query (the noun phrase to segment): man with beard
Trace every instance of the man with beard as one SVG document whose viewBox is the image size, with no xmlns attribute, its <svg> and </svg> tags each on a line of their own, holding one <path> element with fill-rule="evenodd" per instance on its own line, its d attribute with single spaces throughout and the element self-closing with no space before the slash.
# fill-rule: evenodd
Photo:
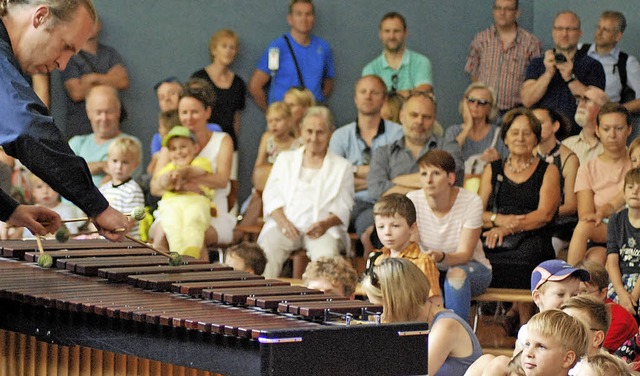
<svg viewBox="0 0 640 376">
<path fill-rule="evenodd" d="M 391 92 L 396 92 L 406 98 L 413 91 L 433 92 L 431 61 L 425 56 L 405 48 L 405 41 L 408 34 L 406 20 L 400 13 L 391 12 L 384 15 L 380 23 L 379 35 L 384 47 L 383 53 L 364 67 L 362 75 L 376 75 L 382 78 Z"/>
<path fill-rule="evenodd" d="M 581 165 L 590 160 L 596 157 L 602 153 L 603 147 L 595 133 L 597 117 L 601 107 L 609 101 L 609 98 L 603 90 L 595 87 L 588 87 L 583 96 L 575 97 L 578 104 L 574 120 L 582 129 L 579 134 L 567 138 L 562 142 L 573 151 L 578 157 Z"/>
<path fill-rule="evenodd" d="M 595 86 L 601 89 L 605 89 L 605 74 L 601 64 L 593 58 L 578 53 L 577 45 L 582 34 L 580 24 L 580 20 L 576 14 L 570 11 L 564 11 L 557 14 L 554 20 L 552 35 L 555 47 L 546 51 L 543 56 L 532 60 L 527 69 L 521 92 L 522 103 L 526 107 L 544 107 L 553 109 L 570 119 L 574 117 L 577 106 L 574 96 L 583 96 L 588 86 Z M 579 134 L 580 128 L 574 122 L 570 135 Z"/>
</svg>

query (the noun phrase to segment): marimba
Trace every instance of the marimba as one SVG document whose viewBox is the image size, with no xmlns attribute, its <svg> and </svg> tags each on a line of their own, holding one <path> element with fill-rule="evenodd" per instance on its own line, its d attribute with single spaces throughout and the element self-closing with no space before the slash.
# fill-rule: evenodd
<svg viewBox="0 0 640 376">
<path fill-rule="evenodd" d="M 78 346 L 101 354 L 100 359 L 111 359 L 108 374 L 103 361 L 98 368 L 82 359 L 73 360 L 72 364 L 85 364 L 78 374 L 103 375 L 134 373 L 127 370 L 117 374 L 115 358 L 127 356 L 160 362 L 158 375 L 176 374 L 178 367 L 230 375 L 348 375 L 427 374 L 427 323 L 376 324 L 366 320 L 368 316 L 380 311 L 381 307 L 362 301 L 353 301 L 280 281 L 233 270 L 221 264 L 205 264 L 193 259 L 178 267 L 168 266 L 165 258 L 133 243 L 111 243 L 100 241 L 73 241 L 63 244 L 45 241 L 45 249 L 54 259 L 55 269 L 42 269 L 32 263 L 38 256 L 35 242 L 18 241 L 2 243 L 2 254 L 6 257 L 23 258 L 27 263 L 0 258 L 0 327 L 12 335 L 26 334 L 38 340 L 38 344 L 74 348 Z M 51 362 L 50 350 L 44 349 L 45 356 L 36 363 Z M 0 354 L 5 333 L 0 332 Z M 60 366 L 59 356 L 52 368 Z M 46 371 L 42 375 L 56 374 Z"/>
</svg>

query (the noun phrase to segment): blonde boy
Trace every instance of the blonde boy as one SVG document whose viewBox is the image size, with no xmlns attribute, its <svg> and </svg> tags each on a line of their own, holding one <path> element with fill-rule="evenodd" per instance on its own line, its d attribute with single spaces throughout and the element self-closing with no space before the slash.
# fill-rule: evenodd
<svg viewBox="0 0 640 376">
<path fill-rule="evenodd" d="M 339 255 L 334 257 L 321 257 L 308 264 L 302 277 L 305 285 L 309 288 L 323 291 L 324 293 L 339 295 L 353 299 L 355 296 L 355 292 L 358 280 L 357 272 L 353 268 L 349 262 Z"/>
<path fill-rule="evenodd" d="M 603 302 L 592 296 L 584 295 L 580 295 L 570 299 L 560 307 L 562 311 L 580 320 L 589 330 L 587 333 L 588 341 L 587 355 L 594 355 L 601 351 L 605 338 L 611 322 L 611 313 L 607 305 Z"/>
<path fill-rule="evenodd" d="M 168 147 L 170 162 L 158 172 L 157 177 L 154 177 L 165 192 L 158 204 L 158 208 L 168 243 L 168 248 L 172 251 L 197 258 L 207 255 L 203 252 L 204 240 L 204 235 L 211 223 L 211 198 L 208 194 L 210 190 L 200 187 L 204 194 L 200 194 L 183 190 L 183 184 L 191 178 L 212 172 L 212 166 L 208 159 L 201 157 L 196 157 L 197 153 L 196 139 L 192 132 L 184 126 L 174 126 L 163 139 L 163 146 Z M 167 244 L 157 245 L 166 248 Z"/>
<path fill-rule="evenodd" d="M 528 322 L 528 332 L 524 340 L 524 346 L 521 358 L 522 367 L 526 376 L 566 376 L 570 370 L 585 353 L 587 348 L 587 329 L 581 321 L 557 309 L 551 309 L 534 315 Z"/>
<path fill-rule="evenodd" d="M 139 165 L 141 157 L 141 148 L 139 143 L 135 140 L 129 137 L 123 136 L 115 140 L 109 145 L 107 155 L 107 166 L 106 171 L 111 177 L 110 181 L 100 186 L 100 190 L 113 208 L 123 213 L 129 213 L 136 207 L 145 207 L 144 194 L 140 186 L 132 179 L 132 175 Z M 130 219 L 130 235 L 139 238 L 139 223 L 133 219 Z"/>
<path fill-rule="evenodd" d="M 413 202 L 406 195 L 396 194 L 390 194 L 380 198 L 373 208 L 375 227 L 379 238 L 384 247 L 379 250 L 380 254 L 374 261 L 374 265 L 379 265 L 385 259 L 391 257 L 404 258 L 410 260 L 424 272 L 431 287 L 429 296 L 433 303 L 441 303 L 442 295 L 439 283 L 439 271 L 432 257 L 422 252 L 417 244 L 411 239 L 417 235 L 416 212 Z"/>
</svg>

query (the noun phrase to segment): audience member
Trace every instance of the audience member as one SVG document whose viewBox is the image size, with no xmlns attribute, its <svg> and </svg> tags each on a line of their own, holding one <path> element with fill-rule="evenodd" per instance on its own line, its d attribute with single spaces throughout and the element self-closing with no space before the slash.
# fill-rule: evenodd
<svg viewBox="0 0 640 376">
<path fill-rule="evenodd" d="M 109 146 L 107 150 L 107 165 L 105 170 L 111 178 L 110 181 L 100 186 L 100 190 L 113 208 L 125 214 L 131 213 L 134 209 L 145 206 L 144 194 L 141 188 L 138 184 L 132 177 L 133 172 L 138 168 L 141 158 L 141 147 L 139 142 L 129 137 L 120 137 L 113 141 Z M 129 217 L 130 226 L 129 233 L 132 237 L 140 238 L 139 229 L 139 222 L 133 218 Z"/>
<path fill-rule="evenodd" d="M 640 112 L 640 64 L 636 57 L 621 51 L 617 44 L 621 39 L 627 25 L 626 17 L 620 12 L 607 10 L 600 15 L 597 28 L 594 37 L 594 44 L 584 44 L 581 49 L 589 56 L 599 61 L 603 67 L 606 77 L 606 92 L 613 102 L 623 103 L 630 113 Z"/>
<path fill-rule="evenodd" d="M 285 92 L 283 102 L 288 105 L 291 111 L 294 133 L 295 138 L 300 137 L 300 128 L 302 119 L 307 109 L 317 104 L 312 93 L 309 89 L 304 89 L 296 87 L 292 87 Z"/>
<path fill-rule="evenodd" d="M 211 224 L 211 191 L 201 186 L 202 194 L 185 190 L 183 186 L 190 181 L 212 173 L 212 164 L 207 158 L 197 155 L 197 143 L 196 136 L 187 128 L 183 126 L 176 126 L 163 138 L 163 147 L 167 147 L 170 162 L 157 172 L 154 177 L 158 185 L 164 192 L 158 206 L 158 213 L 162 221 L 162 227 L 166 236 L 168 247 L 163 238 L 155 238 L 154 242 L 156 247 L 169 250 L 197 258 L 202 257 L 205 233 Z"/>
<path fill-rule="evenodd" d="M 233 154 L 233 144 L 230 136 L 223 132 L 212 132 L 207 122 L 210 115 L 213 98 L 213 90 L 209 84 L 200 85 L 196 82 L 192 85 L 186 84 L 180 99 L 178 108 L 180 123 L 194 134 L 197 142 L 196 149 L 197 156 L 207 158 L 211 164 L 212 172 L 199 176 L 192 177 L 185 182 L 182 190 L 199 194 L 205 190 L 214 190 L 213 205 L 216 209 L 216 215 L 211 218 L 211 224 L 205 236 L 205 244 L 231 243 L 236 220 L 235 216 L 229 213 L 228 197 L 230 192 L 230 178 Z M 155 242 L 164 242 L 164 235 L 162 227 L 162 216 L 156 218 L 152 231 Z M 156 173 L 169 162 L 168 149 L 163 147 L 157 162 Z M 157 196 L 162 196 L 165 192 L 157 183 L 157 179 L 153 178 L 151 182 L 151 192 Z M 198 79 L 191 79 L 195 81 L 203 82 Z"/>
<path fill-rule="evenodd" d="M 176 107 L 176 109 L 165 112 L 160 112 L 158 116 L 158 132 L 154 134 L 151 144 L 151 160 L 147 167 L 147 173 L 152 175 L 155 170 L 156 165 L 162 145 L 162 140 L 174 126 L 180 125 L 179 115 Z"/>
<path fill-rule="evenodd" d="M 263 250 L 255 243 L 243 242 L 241 243 L 230 247 L 225 250 L 224 264 L 231 266 L 235 270 L 243 271 L 258 275 L 261 275 L 264 271 L 267 260 Z"/>
<path fill-rule="evenodd" d="M 332 90 L 334 82 L 335 72 L 331 48 L 327 42 L 311 34 L 315 21 L 315 10 L 312 0 L 290 0 L 287 21 L 291 28 L 289 32 L 273 41 L 261 57 L 249 83 L 249 90 L 257 106 L 265 112 L 269 103 L 283 100 L 285 92 L 292 87 L 308 88 L 313 94 L 316 101 L 323 103 Z M 264 90 L 269 82 L 268 95 Z"/>
<path fill-rule="evenodd" d="M 554 20 L 552 35 L 554 43 L 554 49 L 546 50 L 543 56 L 532 60 L 527 69 L 521 92 L 522 102 L 526 107 L 543 107 L 553 109 L 570 119 L 574 118 L 577 106 L 573 96 L 583 96 L 588 86 L 595 86 L 601 89 L 605 89 L 605 75 L 601 64 L 592 58 L 578 53 L 577 45 L 582 34 L 580 20 L 574 12 L 568 11 L 562 11 L 557 14 Z M 580 131 L 577 125 L 573 124 L 570 134 L 574 135 Z"/>
<path fill-rule="evenodd" d="M 333 257 L 318 257 L 315 261 L 308 264 L 302 278 L 306 287 L 322 291 L 326 294 L 333 294 L 350 298 L 354 298 L 358 281 L 358 277 L 357 273 L 346 259 L 341 256 Z"/>
<path fill-rule="evenodd" d="M 141 142 L 135 137 L 122 132 L 120 128 L 121 104 L 117 90 L 110 86 L 104 85 L 99 85 L 91 88 L 86 98 L 86 111 L 93 133 L 75 136 L 69 140 L 69 145 L 75 154 L 85 159 L 89 167 L 93 181 L 96 186 L 100 186 L 107 173 L 107 153 L 109 146 L 115 139 L 125 136 L 132 138 L 139 143 Z"/>
<path fill-rule="evenodd" d="M 191 77 L 203 79 L 211 84 L 215 94 L 215 98 L 209 123 L 214 123 L 220 125 L 221 129 L 232 137 L 234 150 L 238 151 L 238 138 L 240 131 L 240 112 L 245 108 L 246 86 L 242 78 L 229 69 L 236 57 L 239 47 L 239 38 L 233 30 L 227 29 L 220 29 L 214 33 L 209 42 L 209 51 L 212 63 L 200 70 L 193 73 Z"/>
<path fill-rule="evenodd" d="M 574 118 L 575 121 L 582 129 L 579 134 L 565 138 L 562 143 L 570 149 L 577 155 L 581 165 L 601 154 L 603 150 L 602 144 L 596 134 L 597 117 L 602 106 L 609 102 L 609 98 L 602 89 L 591 86 L 586 90 L 582 96 L 576 96 L 577 108 Z"/>
<path fill-rule="evenodd" d="M 385 145 L 402 138 L 402 127 L 398 124 L 381 119 L 381 111 L 386 95 L 386 86 L 380 77 L 373 75 L 368 75 L 359 79 L 355 86 L 354 100 L 357 111 L 357 116 L 356 120 L 339 128 L 333 133 L 329 147 L 332 152 L 348 160 L 353 166 L 355 197 L 355 202 L 349 225 L 350 230 L 361 236 L 367 228 L 373 225 L 373 206 L 375 202 L 371 197 L 367 188 L 367 178 L 372 154 L 381 146 Z"/>
<path fill-rule="evenodd" d="M 280 274 L 283 264 L 294 250 L 304 248 L 312 262 L 321 256 L 338 256 L 343 249 L 349 254 L 349 242 L 347 227 L 350 212 L 353 205 L 353 175 L 350 162 L 334 154 L 327 149 L 334 126 L 332 115 L 326 107 L 311 107 L 306 113 L 302 123 L 302 136 L 305 146 L 293 151 L 281 152 L 275 162 L 263 193 L 265 223 L 258 238 L 258 243 L 265 251 L 268 262 L 263 276 L 273 278 Z"/>
<path fill-rule="evenodd" d="M 423 189 L 410 192 L 406 195 L 415 203 L 420 248 L 437 261 L 439 270 L 447 274 L 444 283 L 444 293 L 445 307 L 451 309 L 463 319 L 469 320 L 471 298 L 484 292 L 489 285 L 492 277 L 491 266 L 483 251 L 480 235 L 482 228 L 482 201 L 477 195 L 455 186 L 455 161 L 449 153 L 441 150 L 431 150 L 417 160 Z"/>
<path fill-rule="evenodd" d="M 362 76 L 377 75 L 382 79 L 391 93 L 397 93 L 406 98 L 414 91 L 433 92 L 432 68 L 430 60 L 425 56 L 405 47 L 405 42 L 408 32 L 405 18 L 399 12 L 389 12 L 382 17 L 379 27 L 379 36 L 383 44 L 383 53 L 365 66 L 362 72 Z"/>
<path fill-rule="evenodd" d="M 491 123 L 495 118 L 497 113 L 495 95 L 492 88 L 480 82 L 476 82 L 467 87 L 459 104 L 459 111 L 463 119 L 463 124 L 448 126 L 444 137 L 447 142 L 455 142 L 461 152 L 465 165 L 465 174 L 481 174 L 485 165 L 490 162 L 499 159 L 502 155 L 506 156 L 507 151 L 502 144 L 498 146 L 499 128 Z"/>
<path fill-rule="evenodd" d="M 386 258 L 403 258 L 409 260 L 421 269 L 426 276 L 431 288 L 428 298 L 434 303 L 442 305 L 442 295 L 439 283 L 439 272 L 432 255 L 420 251 L 420 246 L 411 239 L 417 235 L 416 212 L 413 202 L 403 194 L 394 193 L 382 197 L 375 205 L 373 209 L 376 230 L 383 246 L 376 254 L 372 255 L 370 259 L 374 258 L 374 265 L 380 265 Z"/>
<path fill-rule="evenodd" d="M 631 376 L 633 375 L 621 360 L 612 355 L 604 353 L 599 353 L 594 355 L 590 355 L 584 358 L 584 359 L 575 370 L 575 375 L 598 376 Z"/>
<path fill-rule="evenodd" d="M 609 328 L 611 321 L 611 312 L 605 303 L 595 297 L 587 295 L 580 295 L 572 298 L 563 304 L 560 308 L 562 311 L 578 319 L 589 329 L 587 332 L 587 355 L 593 355 L 601 353 L 606 334 Z"/>
<path fill-rule="evenodd" d="M 590 280 L 585 282 L 580 283 L 579 295 L 590 295 L 607 304 L 611 313 L 611 322 L 602 346 L 611 353 L 622 346 L 625 341 L 630 339 L 638 333 L 638 326 L 633 316 L 620 305 L 607 297 L 609 286 L 609 276 L 604 266 L 596 262 L 587 260 L 583 260 L 575 266 L 585 270 L 590 273 Z"/>
<path fill-rule="evenodd" d="M 581 357 L 585 355 L 588 343 L 587 329 L 581 321 L 557 309 L 553 309 L 535 315 L 529 322 L 528 334 L 524 341 L 524 347 L 521 357 L 521 363 L 526 376 L 567 375 Z"/>
<path fill-rule="evenodd" d="M 78 135 L 86 134 L 90 131 L 88 115 L 85 110 L 85 101 L 94 86 L 107 85 L 119 90 L 126 90 L 129 86 L 128 71 L 119 53 L 113 48 L 98 42 L 98 38 L 102 27 L 101 22 L 97 20 L 92 35 L 76 56 L 72 56 L 61 75 L 67 96 L 67 116 L 64 125 L 65 132 L 68 138 Z"/>
<path fill-rule="evenodd" d="M 541 138 L 541 124 L 530 110 L 519 108 L 510 111 L 505 115 L 501 129 L 501 137 L 509 152 L 506 162 L 499 159 L 486 166 L 482 176 L 479 191 L 485 210 L 482 215 L 483 225 L 487 230 L 482 234 L 485 238 L 484 250 L 493 267 L 493 278 L 490 286 L 510 288 L 527 288 L 528 278 L 535 266 L 541 262 L 555 257 L 547 227 L 557 212 L 560 200 L 560 179 L 558 169 L 553 165 L 541 160 L 534 155 L 534 151 Z"/>
<path fill-rule="evenodd" d="M 538 38 L 518 25 L 517 20 L 520 15 L 519 0 L 495 0 L 493 6 L 493 14 L 494 24 L 488 28 L 476 34 L 471 43 L 465 67 L 465 71 L 470 74 L 472 82 L 481 82 L 495 89 L 496 97 L 493 104 L 502 115 L 511 109 L 521 105 L 520 89 L 525 77 L 525 70 L 531 60 L 541 55 L 541 44 Z"/>
<path fill-rule="evenodd" d="M 177 110 L 180 97 L 183 90 L 182 84 L 180 82 L 177 78 L 172 76 L 173 77 L 168 77 L 160 81 L 154 85 L 154 90 L 158 102 L 158 106 L 161 113 L 167 112 L 173 110 Z M 159 142 L 161 143 L 161 138 Z"/>
<path fill-rule="evenodd" d="M 536 149 L 538 158 L 550 164 L 554 164 L 560 173 L 560 204 L 557 215 L 550 224 L 550 230 L 554 249 L 557 256 L 559 251 L 566 249 L 572 233 L 578 221 L 576 196 L 574 189 L 577 171 L 580 164 L 579 159 L 573 151 L 559 141 L 569 130 L 570 125 L 567 119 L 554 110 L 545 108 L 539 108 L 532 111 L 541 124 L 541 140 Z"/>
<path fill-rule="evenodd" d="M 611 281 L 608 293 L 608 297 L 616 301 L 632 314 L 637 315 L 640 296 L 640 284 L 636 284 L 640 270 L 637 265 L 640 260 L 640 251 L 638 247 L 640 240 L 640 201 L 640 169 L 634 168 L 627 172 L 624 179 L 624 193 L 626 204 L 626 208 L 612 215 L 609 220 L 606 240 L 607 244 L 606 257 L 606 268 Z"/>
<path fill-rule="evenodd" d="M 618 103 L 610 103 L 602 107 L 597 117 L 596 134 L 602 143 L 604 152 L 597 157 L 588 161 L 578 169 L 575 187 L 577 198 L 578 215 L 580 219 L 574 231 L 570 242 L 567 261 L 571 264 L 575 264 L 585 257 L 605 263 L 605 243 L 607 239 L 607 224 L 597 222 L 598 210 L 613 199 L 624 188 L 624 176 L 631 167 L 631 163 L 626 148 L 626 139 L 631 134 L 630 115 L 627 109 Z"/>
<path fill-rule="evenodd" d="M 398 258 L 390 258 L 373 268 L 363 281 L 363 288 L 372 302 L 383 306 L 382 321 L 390 323 L 396 322 L 419 321 L 428 322 L 430 330 L 428 338 L 428 374 L 436 376 L 462 376 L 470 365 L 483 354 L 479 341 L 466 321 L 462 319 L 453 312 L 445 309 L 429 300 L 430 285 L 423 272 L 409 260 Z"/>
<path fill-rule="evenodd" d="M 385 100 L 382 107 L 380 111 L 380 115 L 382 119 L 396 123 L 400 124 L 400 117 L 399 119 L 400 110 L 405 99 L 397 93 L 390 93 L 388 92 L 385 97 Z"/>
</svg>

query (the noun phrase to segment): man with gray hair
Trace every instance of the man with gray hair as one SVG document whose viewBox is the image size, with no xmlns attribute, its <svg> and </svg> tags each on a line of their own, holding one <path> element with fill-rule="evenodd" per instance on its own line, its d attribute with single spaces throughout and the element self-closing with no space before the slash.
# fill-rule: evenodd
<svg viewBox="0 0 640 376">
<path fill-rule="evenodd" d="M 603 152 L 603 147 L 595 133 L 597 117 L 601 107 L 609 101 L 607 94 L 601 89 L 589 86 L 582 96 L 577 96 L 576 99 L 578 105 L 574 119 L 575 121 L 582 129 L 579 134 L 567 138 L 562 142 L 573 151 L 578 157 L 581 165 L 597 156 Z"/>
<path fill-rule="evenodd" d="M 0 144 L 8 155 L 18 159 L 29 169 L 62 195 L 70 200 L 91 217 L 104 236 L 112 240 L 123 240 L 124 232 L 115 233 L 115 229 L 128 228 L 128 219 L 111 207 L 91 180 L 89 171 L 83 159 L 74 155 L 64 139 L 49 112 L 27 81 L 28 75 L 65 68 L 71 56 L 78 52 L 88 39 L 96 21 L 95 9 L 91 0 L 1 0 L 0 5 L 0 68 L 2 72 L 0 104 Z M 61 224 L 59 214 L 40 206 L 20 205 L 5 192 L 0 190 L 0 220 L 15 226 L 26 226 L 32 233 L 42 235 L 56 231 Z"/>
<path fill-rule="evenodd" d="M 640 113 L 640 64 L 636 58 L 620 50 L 617 46 L 626 28 L 627 23 L 624 15 L 617 11 L 604 11 L 600 16 L 594 38 L 594 44 L 585 44 L 581 47 L 580 51 L 597 60 L 602 64 L 606 77 L 606 92 L 612 102 L 622 103 L 632 113 Z"/>
</svg>

